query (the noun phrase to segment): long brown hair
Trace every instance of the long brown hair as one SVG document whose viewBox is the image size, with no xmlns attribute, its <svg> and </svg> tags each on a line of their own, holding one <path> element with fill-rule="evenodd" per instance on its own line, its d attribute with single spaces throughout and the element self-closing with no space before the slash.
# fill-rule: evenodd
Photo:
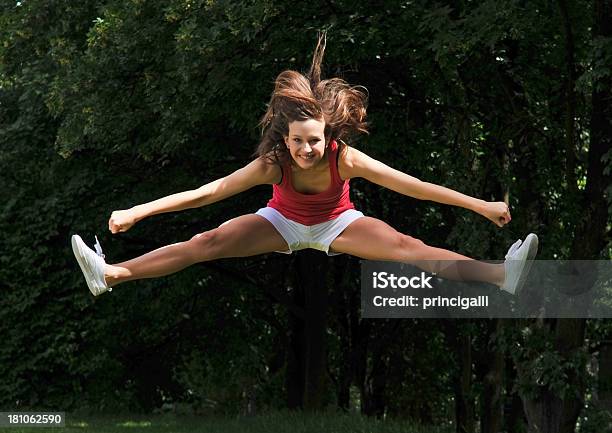
<svg viewBox="0 0 612 433">
<path fill-rule="evenodd" d="M 321 65 L 326 44 L 326 31 L 319 34 L 318 41 L 309 73 L 305 75 L 292 70 L 285 70 L 277 76 L 273 93 L 266 112 L 260 122 L 262 129 L 262 138 L 256 150 L 256 155 L 266 157 L 268 161 L 281 165 L 285 164 L 290 157 L 283 138 L 289 134 L 289 122 L 316 119 L 325 121 L 324 135 L 327 143 L 332 137 L 338 141 L 339 146 L 345 146 L 342 140 L 361 133 L 367 133 L 366 115 L 367 95 L 362 86 L 350 86 L 344 79 L 334 78 L 321 81 Z"/>
</svg>

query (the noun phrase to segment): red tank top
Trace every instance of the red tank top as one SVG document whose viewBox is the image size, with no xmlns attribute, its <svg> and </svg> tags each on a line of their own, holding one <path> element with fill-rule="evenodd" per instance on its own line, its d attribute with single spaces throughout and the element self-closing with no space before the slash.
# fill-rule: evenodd
<svg viewBox="0 0 612 433">
<path fill-rule="evenodd" d="M 292 184 L 292 171 L 289 163 L 282 167 L 282 179 L 280 183 L 273 185 L 273 196 L 266 205 L 275 209 L 288 219 L 309 226 L 329 221 L 335 219 L 343 212 L 349 209 L 355 209 L 350 199 L 349 179 L 342 181 L 338 172 L 337 161 L 339 148 L 335 140 L 331 140 L 328 150 L 328 159 L 331 176 L 331 184 L 327 190 L 316 194 L 305 194 L 295 191 Z"/>
</svg>

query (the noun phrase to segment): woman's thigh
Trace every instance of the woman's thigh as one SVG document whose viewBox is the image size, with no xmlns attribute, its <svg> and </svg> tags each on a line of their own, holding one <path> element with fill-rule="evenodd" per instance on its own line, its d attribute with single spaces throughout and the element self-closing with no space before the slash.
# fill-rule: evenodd
<svg viewBox="0 0 612 433">
<path fill-rule="evenodd" d="M 408 261 L 420 259 L 420 251 L 425 245 L 422 241 L 399 232 L 381 220 L 369 217 L 363 217 L 352 222 L 330 245 L 330 251 L 350 254 L 364 259 L 377 260 Z"/>
<path fill-rule="evenodd" d="M 232 257 L 243 257 L 278 251 L 287 251 L 289 246 L 273 225 L 263 217 L 255 214 L 248 214 L 231 219 L 215 229 L 194 236 L 191 241 L 201 244 L 203 259 L 210 259 Z"/>
</svg>

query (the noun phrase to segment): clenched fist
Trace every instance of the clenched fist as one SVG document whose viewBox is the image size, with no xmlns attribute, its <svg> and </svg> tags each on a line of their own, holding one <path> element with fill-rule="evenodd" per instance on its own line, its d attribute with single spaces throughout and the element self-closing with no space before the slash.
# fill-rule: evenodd
<svg viewBox="0 0 612 433">
<path fill-rule="evenodd" d="M 511 221 L 511 217 L 509 207 L 503 202 L 488 202 L 484 204 L 481 214 L 493 222 L 500 227 L 502 227 L 506 224 Z"/>
<path fill-rule="evenodd" d="M 113 211 L 109 220 L 109 230 L 114 234 L 127 231 L 136 223 L 136 218 L 132 210 L 119 210 L 117 211 Z"/>
</svg>

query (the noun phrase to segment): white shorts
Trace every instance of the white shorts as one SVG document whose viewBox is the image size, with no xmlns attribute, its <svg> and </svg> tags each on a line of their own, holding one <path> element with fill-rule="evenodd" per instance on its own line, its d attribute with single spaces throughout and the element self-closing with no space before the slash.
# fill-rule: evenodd
<svg viewBox="0 0 612 433">
<path fill-rule="evenodd" d="M 341 233 L 350 224 L 357 219 L 364 216 L 363 213 L 354 209 L 349 209 L 345 211 L 338 217 L 332 220 L 310 226 L 304 225 L 288 219 L 275 209 L 270 207 L 266 207 L 258 210 L 256 214 L 261 216 L 270 221 L 287 243 L 289 250 L 276 252 L 290 254 L 294 251 L 310 248 L 323 251 L 329 255 L 336 255 L 342 253 L 337 253 L 329 252 L 330 245 Z"/>
</svg>

